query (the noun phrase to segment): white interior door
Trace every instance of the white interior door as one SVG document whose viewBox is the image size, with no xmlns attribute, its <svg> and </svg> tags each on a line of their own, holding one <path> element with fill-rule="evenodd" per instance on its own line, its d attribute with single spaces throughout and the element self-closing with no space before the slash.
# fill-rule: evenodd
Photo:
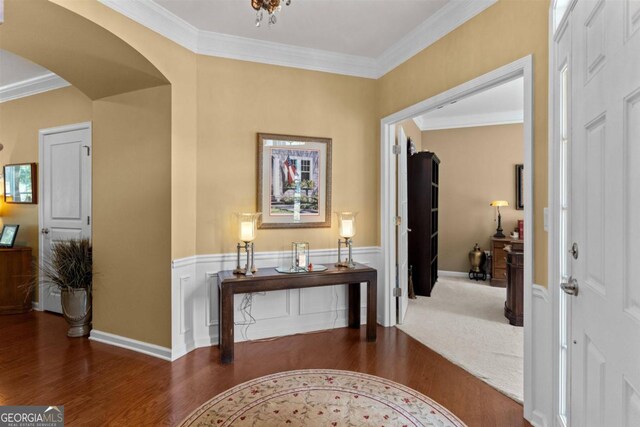
<svg viewBox="0 0 640 427">
<path fill-rule="evenodd" d="M 398 299 L 398 316 L 397 323 L 402 324 L 408 307 L 408 193 L 407 189 L 408 185 L 407 179 L 407 138 L 403 128 L 399 125 L 398 140 L 397 171 L 397 217 L 399 217 L 397 224 L 397 268 L 398 286 L 400 289 L 400 296 Z"/>
<path fill-rule="evenodd" d="M 77 238 L 91 238 L 91 127 L 89 122 L 78 125 L 74 125 L 40 131 L 40 187 L 41 191 L 40 222 L 41 231 L 40 246 L 40 262 L 47 262 L 53 246 L 59 241 Z M 58 290 L 43 283 L 40 288 L 41 309 L 61 313 L 60 295 Z"/>
<path fill-rule="evenodd" d="M 609 1 L 579 0 L 571 12 L 571 129 L 570 144 L 571 182 L 570 237 L 577 245 L 577 254 L 570 258 L 570 273 L 578 290 L 571 303 L 570 400 L 569 423 L 573 426 L 640 426 L 640 287 L 637 282 L 640 270 L 640 158 L 640 2 L 627 0 Z"/>
</svg>

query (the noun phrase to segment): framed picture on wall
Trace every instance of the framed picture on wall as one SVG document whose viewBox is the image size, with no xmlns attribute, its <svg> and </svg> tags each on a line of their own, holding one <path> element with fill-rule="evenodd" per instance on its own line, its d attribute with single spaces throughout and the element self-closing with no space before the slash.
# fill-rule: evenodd
<svg viewBox="0 0 640 427">
<path fill-rule="evenodd" d="M 524 164 L 515 164 L 515 177 L 516 197 L 515 210 L 524 210 L 523 189 L 523 182 Z"/>
<path fill-rule="evenodd" d="M 331 227 L 331 149 L 332 139 L 326 138 L 308 137 L 258 133 L 258 188 L 257 201 L 258 211 L 262 213 L 258 227 L 262 229 Z"/>
</svg>

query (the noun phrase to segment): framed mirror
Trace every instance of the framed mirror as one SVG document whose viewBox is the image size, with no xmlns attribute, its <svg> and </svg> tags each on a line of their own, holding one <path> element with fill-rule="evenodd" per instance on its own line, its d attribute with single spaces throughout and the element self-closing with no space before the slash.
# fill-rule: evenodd
<svg viewBox="0 0 640 427">
<path fill-rule="evenodd" d="M 15 164 L 5 165 L 3 170 L 5 190 L 4 193 L 4 199 L 5 203 L 23 204 L 37 204 L 37 172 L 36 163 L 26 163 L 22 164 Z"/>
</svg>

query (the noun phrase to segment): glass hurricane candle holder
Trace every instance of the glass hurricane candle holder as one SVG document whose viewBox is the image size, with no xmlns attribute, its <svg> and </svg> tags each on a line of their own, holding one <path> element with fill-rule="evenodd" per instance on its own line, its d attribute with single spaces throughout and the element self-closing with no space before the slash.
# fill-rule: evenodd
<svg viewBox="0 0 640 427">
<path fill-rule="evenodd" d="M 308 271 L 310 252 L 309 242 L 292 242 L 292 271 Z"/>
</svg>

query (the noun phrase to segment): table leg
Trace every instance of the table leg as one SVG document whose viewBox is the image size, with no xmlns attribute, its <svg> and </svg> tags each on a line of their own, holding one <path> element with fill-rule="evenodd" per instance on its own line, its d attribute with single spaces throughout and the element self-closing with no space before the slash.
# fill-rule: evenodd
<svg viewBox="0 0 640 427">
<path fill-rule="evenodd" d="M 234 297 L 231 287 L 227 286 L 223 286 L 219 295 L 220 299 L 219 318 L 219 326 L 221 358 L 221 362 L 224 364 L 233 362 L 234 356 L 234 317 L 233 308 Z"/>
<path fill-rule="evenodd" d="M 351 328 L 360 328 L 361 318 L 360 314 L 361 296 L 360 283 L 350 283 L 348 286 L 348 326 Z"/>
<path fill-rule="evenodd" d="M 367 284 L 367 341 L 376 341 L 377 315 L 377 277 L 374 276 Z"/>
</svg>

